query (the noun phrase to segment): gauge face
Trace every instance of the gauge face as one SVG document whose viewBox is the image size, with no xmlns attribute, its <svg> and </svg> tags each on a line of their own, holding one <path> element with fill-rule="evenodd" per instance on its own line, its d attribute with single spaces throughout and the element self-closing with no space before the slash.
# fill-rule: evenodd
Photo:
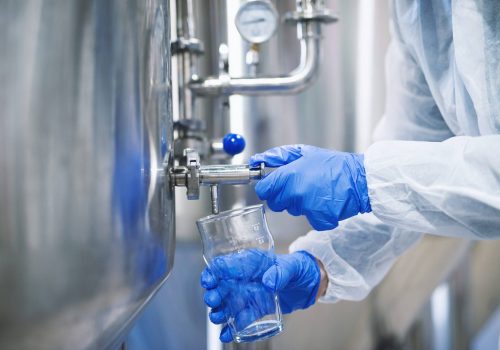
<svg viewBox="0 0 500 350">
<path fill-rule="evenodd" d="M 278 23 L 278 14 L 275 8 L 269 1 L 261 0 L 253 0 L 243 4 L 238 11 L 235 21 L 236 22 L 236 26 L 241 36 L 246 40 L 252 43 L 262 43 L 270 39 L 276 30 Z"/>
</svg>

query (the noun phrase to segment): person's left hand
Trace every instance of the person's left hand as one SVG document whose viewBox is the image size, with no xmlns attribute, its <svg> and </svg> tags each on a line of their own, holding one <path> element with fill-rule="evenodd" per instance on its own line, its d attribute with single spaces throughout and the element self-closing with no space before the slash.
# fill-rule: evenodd
<svg viewBox="0 0 500 350">
<path fill-rule="evenodd" d="M 204 299 L 205 303 L 212 309 L 209 315 L 211 321 L 216 324 L 226 323 L 231 319 L 237 330 L 242 330 L 252 322 L 276 311 L 274 296 L 277 292 L 281 311 L 286 314 L 298 309 L 304 309 L 314 304 L 320 284 L 320 268 L 315 258 L 306 252 L 302 251 L 283 255 L 277 255 L 275 262 L 274 255 L 258 250 L 253 249 L 237 253 L 216 257 L 211 264 L 211 268 L 205 268 L 201 275 L 201 286 L 206 289 Z M 221 342 L 229 342 L 233 339 L 230 328 L 226 325 L 221 332 L 220 338 Z"/>
</svg>

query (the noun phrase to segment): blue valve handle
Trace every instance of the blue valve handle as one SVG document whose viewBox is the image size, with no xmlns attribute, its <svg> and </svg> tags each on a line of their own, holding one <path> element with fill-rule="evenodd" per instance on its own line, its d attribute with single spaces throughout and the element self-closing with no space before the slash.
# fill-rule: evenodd
<svg viewBox="0 0 500 350">
<path fill-rule="evenodd" d="M 245 140 L 242 135 L 233 133 L 229 133 L 224 136 L 224 137 L 222 141 L 224 151 L 228 154 L 232 156 L 236 155 L 242 152 L 245 148 L 246 144 Z"/>
</svg>

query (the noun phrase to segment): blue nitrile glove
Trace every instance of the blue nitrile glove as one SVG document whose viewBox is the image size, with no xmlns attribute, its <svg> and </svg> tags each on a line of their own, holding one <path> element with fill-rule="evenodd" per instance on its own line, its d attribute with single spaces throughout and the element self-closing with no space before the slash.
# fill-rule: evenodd
<svg viewBox="0 0 500 350">
<path fill-rule="evenodd" d="M 315 258 L 306 252 L 300 251 L 291 254 L 272 256 L 259 250 L 247 250 L 240 253 L 226 255 L 215 258 L 210 268 L 205 268 L 201 275 L 201 286 L 206 289 L 204 299 L 206 304 L 212 309 L 209 315 L 211 321 L 216 324 L 228 323 L 229 318 L 233 320 L 236 329 L 241 330 L 256 320 L 275 312 L 274 293 L 278 293 L 281 311 L 286 314 L 298 309 L 305 309 L 314 303 L 320 283 L 320 270 Z M 226 324 L 221 331 L 220 338 L 221 342 L 231 342 L 233 338 L 230 328 Z"/>
<path fill-rule="evenodd" d="M 371 211 L 364 165 L 364 158 L 362 154 L 347 153 L 323 149 L 312 146 L 302 145 L 290 145 L 273 148 L 263 153 L 252 156 L 249 161 L 251 166 L 257 166 L 264 163 L 267 167 L 280 167 L 256 184 L 255 190 L 261 200 L 266 200 L 270 209 L 274 211 L 282 211 L 286 209 L 292 216 L 305 215 L 314 229 L 319 230 L 333 229 L 338 226 L 338 221 L 343 220 L 358 214 Z"/>
</svg>

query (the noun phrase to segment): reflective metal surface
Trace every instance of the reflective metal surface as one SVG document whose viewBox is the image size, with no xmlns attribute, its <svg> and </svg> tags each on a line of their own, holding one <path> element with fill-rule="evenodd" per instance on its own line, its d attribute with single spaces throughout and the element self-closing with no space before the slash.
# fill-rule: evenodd
<svg viewBox="0 0 500 350">
<path fill-rule="evenodd" d="M 228 78 L 227 76 L 211 77 L 197 81 L 195 80 L 190 83 L 190 87 L 192 91 L 199 95 L 225 95 L 227 96 L 236 94 L 245 95 L 265 95 L 296 94 L 308 88 L 317 76 L 320 64 L 321 32 L 321 26 L 317 23 L 298 24 L 298 29 L 301 49 L 299 65 L 290 73 L 280 76 L 267 76 L 247 78 Z"/>
<path fill-rule="evenodd" d="M 259 180 L 265 176 L 266 170 L 264 166 L 257 168 L 252 168 L 247 164 L 228 164 L 226 165 L 202 165 L 196 168 L 198 186 L 203 185 L 209 186 L 214 185 L 244 185 L 249 184 L 253 181 Z M 171 173 L 171 179 L 175 184 L 177 186 L 189 186 L 189 174 L 186 167 L 175 167 L 175 173 Z M 268 168 L 267 173 L 270 172 Z"/>
<path fill-rule="evenodd" d="M 0 349 L 54 349 L 115 348 L 134 317 L 166 278 L 172 267 L 174 248 L 174 217 L 172 192 L 162 184 L 160 168 L 169 157 L 172 139 L 168 0 L 33 0 L 0 2 L 0 284 Z"/>
</svg>

